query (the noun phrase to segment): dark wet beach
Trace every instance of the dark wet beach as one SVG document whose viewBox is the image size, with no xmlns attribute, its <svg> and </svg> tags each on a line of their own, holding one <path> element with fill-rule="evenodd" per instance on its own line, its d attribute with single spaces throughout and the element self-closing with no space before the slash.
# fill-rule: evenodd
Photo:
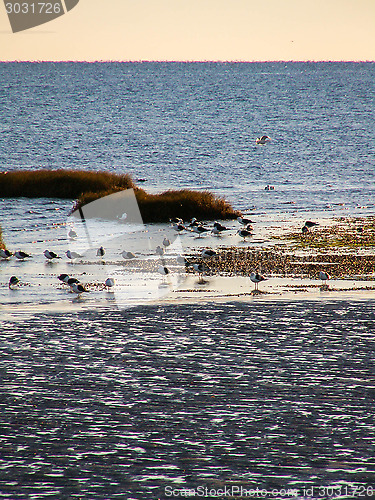
<svg viewBox="0 0 375 500">
<path fill-rule="evenodd" d="M 164 499 L 172 489 L 216 488 L 232 487 L 276 489 L 296 488 L 301 499 L 308 486 L 341 487 L 344 493 L 353 488 L 375 486 L 375 442 L 374 405 L 375 385 L 374 352 L 375 311 L 373 301 L 281 302 L 274 303 L 221 303 L 139 307 L 125 311 L 87 312 L 56 315 L 40 314 L 14 322 L 2 322 L 0 338 L 1 407 L 0 418 L 0 498 L 17 499 L 67 498 L 124 499 Z"/>
</svg>

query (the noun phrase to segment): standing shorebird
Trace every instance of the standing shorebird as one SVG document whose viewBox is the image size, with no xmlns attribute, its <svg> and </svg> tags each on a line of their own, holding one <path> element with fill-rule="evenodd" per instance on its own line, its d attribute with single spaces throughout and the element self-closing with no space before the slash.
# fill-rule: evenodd
<svg viewBox="0 0 375 500">
<path fill-rule="evenodd" d="M 165 248 L 166 248 L 171 245 L 171 241 L 166 237 L 165 236 L 162 243 Z"/>
<path fill-rule="evenodd" d="M 260 282 L 266 280 L 266 278 L 257 272 L 252 272 L 250 275 L 250 280 L 254 283 L 255 287 L 254 288 L 254 292 L 260 291 L 258 287 Z"/>
<path fill-rule="evenodd" d="M 165 266 L 160 265 L 158 268 L 157 272 L 163 276 L 163 280 L 161 284 L 158 286 L 166 286 L 167 284 L 166 280 L 165 282 L 166 275 L 167 277 L 170 273 L 169 269 Z"/>
<path fill-rule="evenodd" d="M 155 253 L 160 256 L 163 256 L 165 252 L 164 248 L 162 248 L 162 247 L 158 245 L 156 248 Z"/>
<path fill-rule="evenodd" d="M 319 278 L 322 282 L 322 288 L 328 288 L 327 280 L 330 280 L 331 278 L 331 276 L 326 272 L 320 271 L 319 274 Z"/>
<path fill-rule="evenodd" d="M 192 228 L 193 232 L 197 233 L 199 236 L 198 235 L 199 239 L 202 235 L 203 234 L 209 231 L 209 229 L 208 229 L 203 226 L 193 226 Z"/>
<path fill-rule="evenodd" d="M 249 219 L 242 217 L 238 217 L 237 220 L 240 224 L 244 226 L 249 226 L 247 225 L 252 224 L 255 222 L 250 219 Z"/>
<path fill-rule="evenodd" d="M 105 282 L 105 286 L 109 292 L 115 285 L 115 281 L 114 278 L 108 277 Z"/>
<path fill-rule="evenodd" d="M 97 251 L 96 254 L 98 257 L 103 258 L 105 254 L 105 250 L 103 246 L 100 246 Z"/>
<path fill-rule="evenodd" d="M 238 231 L 239 236 L 244 239 L 244 243 L 245 242 L 246 238 L 253 235 L 253 233 L 247 229 L 242 229 Z"/>
<path fill-rule="evenodd" d="M 54 259 L 60 259 L 62 258 L 55 253 L 55 252 L 47 250 L 44 251 L 44 256 L 45 256 L 47 260 L 52 261 Z"/>
<path fill-rule="evenodd" d="M 137 256 L 133 253 L 129 251 L 125 251 L 125 250 L 121 252 L 120 255 L 122 255 L 123 258 L 127 260 L 135 259 L 136 257 Z"/>
<path fill-rule="evenodd" d="M 75 230 L 74 229 L 70 229 L 68 233 L 68 237 L 71 239 L 76 239 L 78 236 Z"/>
<path fill-rule="evenodd" d="M 9 259 L 13 254 L 9 250 L 5 249 L 0 249 L 0 258 L 3 259 Z"/>
<path fill-rule="evenodd" d="M 8 283 L 9 289 L 14 289 L 14 287 L 18 286 L 20 282 L 20 281 L 16 276 L 12 276 L 9 281 L 9 285 Z"/>
<path fill-rule="evenodd" d="M 210 258 L 216 256 L 217 254 L 214 250 L 208 249 L 204 249 L 201 253 L 202 258 Z"/>
<path fill-rule="evenodd" d="M 315 222 L 308 220 L 310 221 L 306 221 L 305 224 L 305 225 L 307 228 L 311 228 L 318 225 L 320 224 L 316 222 Z"/>
<path fill-rule="evenodd" d="M 198 283 L 201 284 L 205 284 L 206 282 L 203 278 L 203 274 L 207 269 L 207 267 L 203 264 L 193 264 L 193 268 L 198 274 L 199 278 Z"/>
<path fill-rule="evenodd" d="M 66 252 L 66 256 L 71 260 L 78 259 L 76 258 L 80 258 L 84 257 L 82 255 L 78 253 L 73 251 L 67 250 Z"/>
<path fill-rule="evenodd" d="M 31 257 L 31 255 L 26 253 L 22 251 L 16 251 L 14 255 L 19 260 L 23 260 Z"/>
<path fill-rule="evenodd" d="M 79 297 L 82 293 L 87 292 L 85 293 L 89 292 L 82 284 L 78 283 L 73 283 L 71 286 L 72 291 L 76 293 Z"/>
</svg>

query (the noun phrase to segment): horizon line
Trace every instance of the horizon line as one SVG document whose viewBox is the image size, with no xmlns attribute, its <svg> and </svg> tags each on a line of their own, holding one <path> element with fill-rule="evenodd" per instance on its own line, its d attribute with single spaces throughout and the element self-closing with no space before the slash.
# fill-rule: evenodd
<svg viewBox="0 0 375 500">
<path fill-rule="evenodd" d="M 20 63 L 24 62 L 41 63 L 45 62 L 50 63 L 129 63 L 210 63 L 233 64 L 238 64 L 242 63 L 246 64 L 257 63 L 374 63 L 375 60 L 348 60 L 344 59 L 340 60 L 332 59 L 306 59 L 296 60 L 292 59 L 290 60 L 286 59 L 264 60 L 240 60 L 233 59 L 229 60 L 221 59 L 199 59 L 173 60 L 165 59 L 167 60 L 157 59 L 127 59 L 123 60 L 115 59 L 81 59 L 77 60 L 63 59 L 58 60 L 48 59 L 31 59 L 27 60 L 21 59 L 13 59 L 11 60 L 0 60 L 0 63 Z"/>
</svg>

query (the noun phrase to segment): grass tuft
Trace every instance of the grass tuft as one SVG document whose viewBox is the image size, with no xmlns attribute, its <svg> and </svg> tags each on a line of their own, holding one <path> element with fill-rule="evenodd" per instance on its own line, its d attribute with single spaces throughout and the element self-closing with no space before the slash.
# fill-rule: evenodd
<svg viewBox="0 0 375 500">
<path fill-rule="evenodd" d="M 49 198 L 76 199 L 86 192 L 115 191 L 136 187 L 129 175 L 120 175 L 107 172 L 93 172 L 74 170 L 60 170 L 19 170 L 11 172 L 0 173 L 0 197 L 14 198 L 19 197 L 38 198 L 42 197 Z"/>
<path fill-rule="evenodd" d="M 77 199 L 74 210 L 102 197 L 130 188 L 134 189 L 139 206 L 144 222 L 166 222 L 172 217 L 177 217 L 188 220 L 194 217 L 205 220 L 220 219 L 232 219 L 239 216 L 240 212 L 234 210 L 226 200 L 207 191 L 179 190 L 172 190 L 159 194 L 150 194 L 136 186 L 129 175 L 122 175 L 106 172 L 96 172 L 73 170 L 20 170 L 11 172 L 0 173 L 0 197 L 17 198 L 15 197 Z"/>
</svg>

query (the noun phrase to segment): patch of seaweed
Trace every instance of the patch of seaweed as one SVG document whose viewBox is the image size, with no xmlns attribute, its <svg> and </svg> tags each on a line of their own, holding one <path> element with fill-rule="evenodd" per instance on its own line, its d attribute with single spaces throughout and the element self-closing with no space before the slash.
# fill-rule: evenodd
<svg viewBox="0 0 375 500">
<path fill-rule="evenodd" d="M 375 255 L 364 256 L 353 254 L 312 255 L 306 256 L 286 254 L 272 250 L 256 250 L 248 249 L 230 248 L 221 250 L 216 257 L 209 260 L 208 264 L 211 274 L 219 274 L 235 276 L 238 275 L 249 276 L 251 272 L 258 270 L 262 273 L 282 276 L 318 278 L 319 271 L 324 271 L 329 273 L 332 278 L 344 278 L 358 276 L 374 276 L 375 268 Z"/>
<path fill-rule="evenodd" d="M 304 234 L 293 232 L 277 238 L 290 241 L 294 248 L 305 249 L 310 249 L 329 250 L 337 248 L 346 248 L 351 249 L 375 247 L 375 217 L 368 217 L 366 218 L 355 218 L 357 219 L 344 218 L 340 219 L 335 225 L 328 227 L 316 227 L 312 230 Z"/>
</svg>

